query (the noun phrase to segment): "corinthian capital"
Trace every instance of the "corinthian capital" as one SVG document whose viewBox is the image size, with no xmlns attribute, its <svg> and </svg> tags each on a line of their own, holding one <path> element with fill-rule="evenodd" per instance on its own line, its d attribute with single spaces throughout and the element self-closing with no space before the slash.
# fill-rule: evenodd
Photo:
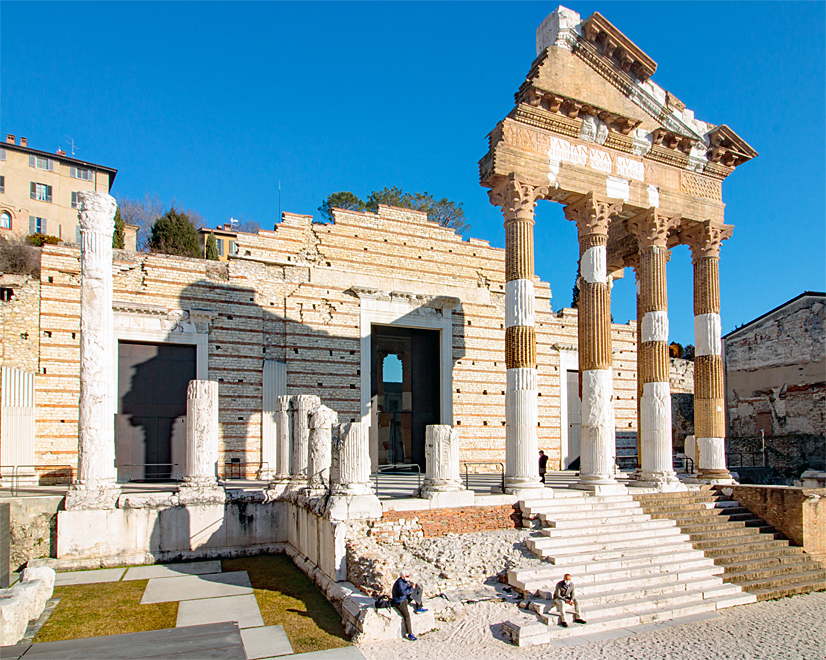
<svg viewBox="0 0 826 660">
<path fill-rule="evenodd" d="M 114 218 L 117 208 L 116 200 L 108 194 L 94 191 L 81 191 L 78 195 L 80 202 L 79 219 L 82 230 L 103 233 L 111 236 L 114 231 Z"/>
<path fill-rule="evenodd" d="M 502 208 L 506 222 L 513 219 L 528 220 L 533 220 L 534 209 L 538 200 L 546 196 L 549 191 L 548 185 L 544 185 L 518 178 L 512 173 L 505 182 L 489 192 L 489 197 L 492 204 Z"/>
<path fill-rule="evenodd" d="M 709 219 L 689 226 L 680 232 L 680 239 L 681 243 L 687 244 L 691 250 L 694 263 L 703 258 L 710 257 L 718 258 L 721 243 L 732 235 L 733 225 L 715 224 Z"/>
<path fill-rule="evenodd" d="M 602 235 L 607 236 L 610 217 L 622 211 L 622 202 L 609 202 L 598 199 L 593 192 L 589 192 L 578 201 L 564 207 L 565 217 L 570 221 L 576 223 L 580 239 L 586 236 L 595 235 Z"/>
<path fill-rule="evenodd" d="M 640 249 L 655 247 L 667 248 L 668 232 L 676 225 L 678 218 L 669 218 L 659 213 L 654 206 L 627 220 L 627 228 L 629 232 L 637 237 Z"/>
</svg>

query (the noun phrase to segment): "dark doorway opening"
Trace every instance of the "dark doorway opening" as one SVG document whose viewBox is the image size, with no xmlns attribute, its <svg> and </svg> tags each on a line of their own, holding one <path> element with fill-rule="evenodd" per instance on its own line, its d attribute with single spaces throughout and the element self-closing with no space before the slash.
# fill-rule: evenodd
<svg viewBox="0 0 826 660">
<path fill-rule="evenodd" d="M 116 464 L 120 481 L 151 481 L 181 479 L 184 472 L 187 389 L 189 382 L 196 378 L 196 347 L 191 345 L 159 344 L 118 341 L 118 404 L 116 418 Z"/>
<path fill-rule="evenodd" d="M 441 419 L 440 394 L 440 334 L 438 330 L 426 330 L 373 324 L 371 328 L 371 397 L 375 404 L 377 433 L 374 437 L 378 445 L 378 464 L 416 463 L 424 473 L 425 467 L 425 431 L 427 425 L 439 424 Z"/>
</svg>

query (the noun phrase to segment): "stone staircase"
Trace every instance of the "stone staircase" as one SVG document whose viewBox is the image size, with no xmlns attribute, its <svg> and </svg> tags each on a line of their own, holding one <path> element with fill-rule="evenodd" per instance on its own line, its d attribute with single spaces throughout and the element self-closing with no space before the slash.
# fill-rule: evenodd
<svg viewBox="0 0 826 660">
<path fill-rule="evenodd" d="M 541 520 L 541 536 L 529 540 L 529 546 L 534 553 L 549 560 L 548 567 L 518 569 L 509 571 L 509 583 L 527 597 L 528 605 L 547 625 L 548 640 L 681 617 L 755 601 L 755 596 L 744 593 L 736 584 L 725 584 L 719 576 L 724 570 L 691 545 L 689 538 L 669 518 L 652 519 L 629 494 L 599 496 L 571 490 L 554 489 L 554 499 L 520 501 L 523 517 Z M 552 597 L 555 585 L 566 572 L 572 574 L 587 626 L 559 627 Z"/>
<path fill-rule="evenodd" d="M 756 596 L 759 601 L 826 589 L 826 567 L 797 547 L 790 544 L 781 533 L 737 502 L 723 496 L 718 491 L 704 488 L 687 492 L 634 494 L 634 498 L 653 520 L 673 520 L 683 533 L 688 535 L 694 548 L 702 551 L 725 571 L 721 576 L 725 582 L 738 585 L 745 591 Z"/>
</svg>

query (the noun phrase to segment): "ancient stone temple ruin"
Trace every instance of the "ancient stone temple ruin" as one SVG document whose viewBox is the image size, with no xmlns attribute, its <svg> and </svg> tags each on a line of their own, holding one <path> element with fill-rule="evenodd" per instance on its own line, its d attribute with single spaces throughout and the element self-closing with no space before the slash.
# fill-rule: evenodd
<svg viewBox="0 0 826 660">
<path fill-rule="evenodd" d="M 602 629 L 735 605 L 757 599 L 719 577 L 722 570 L 676 526 L 682 507 L 736 509 L 719 488 L 735 484 L 726 466 L 719 281 L 720 247 L 733 231 L 724 221 L 721 181 L 757 153 L 729 127 L 698 120 L 676 97 L 651 81 L 657 64 L 597 12 L 586 19 L 561 6 L 537 29 L 537 55 L 507 117 L 495 125 L 479 167 L 481 183 L 504 216 L 505 250 L 476 239 L 464 240 L 415 211 L 380 206 L 376 214 L 334 209 L 331 224 L 314 223 L 312 217 L 285 213 L 272 231 L 237 235 L 237 252 L 227 263 L 111 250 L 115 200 L 100 192 L 81 193 L 81 248 L 44 246 L 39 281 L 24 281 L 11 290 L 22 318 L 36 318 L 26 333 L 10 319 L 2 340 L 27 343 L 3 358 L 2 402 L 13 383 L 24 383 L 20 409 L 32 418 L 23 439 L 42 483 L 72 480 L 57 520 L 56 557 L 62 566 L 84 567 L 273 552 L 288 552 L 338 607 L 350 633 L 366 638 L 399 635 L 399 616 L 375 612 L 373 597 L 383 583 L 358 548 L 453 532 L 539 527 L 527 546 L 553 562 L 542 569 L 511 570 L 507 578 L 526 598 L 543 600 L 564 566 L 585 575 L 582 588 Z M 692 250 L 695 324 L 694 411 L 696 475 L 677 477 L 673 463 L 666 271 L 671 249 L 683 243 Z M 534 275 L 534 207 L 541 199 L 560 203 L 579 238 L 579 267 L 579 308 L 553 310 L 549 286 Z M 398 464 L 424 477 L 411 497 L 378 499 L 371 478 L 384 466 Z M 638 296 L 637 319 L 620 325 L 611 320 L 611 286 L 627 266 L 635 270 Z M 826 540 L 814 533 L 826 510 L 802 496 L 798 544 L 826 557 Z M 547 603 L 534 602 L 539 628 L 512 622 L 508 632 L 518 644 L 549 639 Z M 549 455 L 549 470 L 571 470 L 571 488 L 547 487 L 538 479 L 538 449 Z M 461 479 L 464 470 L 502 472 L 502 489 L 476 492 Z M 619 433 L 637 436 L 636 469 L 621 475 L 616 459 Z M 126 489 L 131 480 L 163 483 L 148 493 Z M 637 581 L 656 583 L 657 603 Z M 234 477 L 257 482 L 233 488 Z"/>
</svg>

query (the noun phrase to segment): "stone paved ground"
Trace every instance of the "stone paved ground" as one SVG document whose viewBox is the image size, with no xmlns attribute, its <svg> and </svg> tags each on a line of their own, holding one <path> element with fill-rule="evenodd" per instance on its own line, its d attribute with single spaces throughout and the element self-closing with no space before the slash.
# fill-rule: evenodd
<svg viewBox="0 0 826 660">
<path fill-rule="evenodd" d="M 418 641 L 395 640 L 359 646 L 368 660 L 420 660 L 424 658 L 444 660 L 554 659 L 567 660 L 764 660 L 826 660 L 826 593 L 816 593 L 721 610 L 719 616 L 708 620 L 634 634 L 626 637 L 565 647 L 542 646 L 519 649 L 503 641 L 498 626 L 514 612 L 514 605 L 487 602 L 465 606 L 455 621 L 440 623 L 440 629 L 422 636 Z"/>
</svg>

